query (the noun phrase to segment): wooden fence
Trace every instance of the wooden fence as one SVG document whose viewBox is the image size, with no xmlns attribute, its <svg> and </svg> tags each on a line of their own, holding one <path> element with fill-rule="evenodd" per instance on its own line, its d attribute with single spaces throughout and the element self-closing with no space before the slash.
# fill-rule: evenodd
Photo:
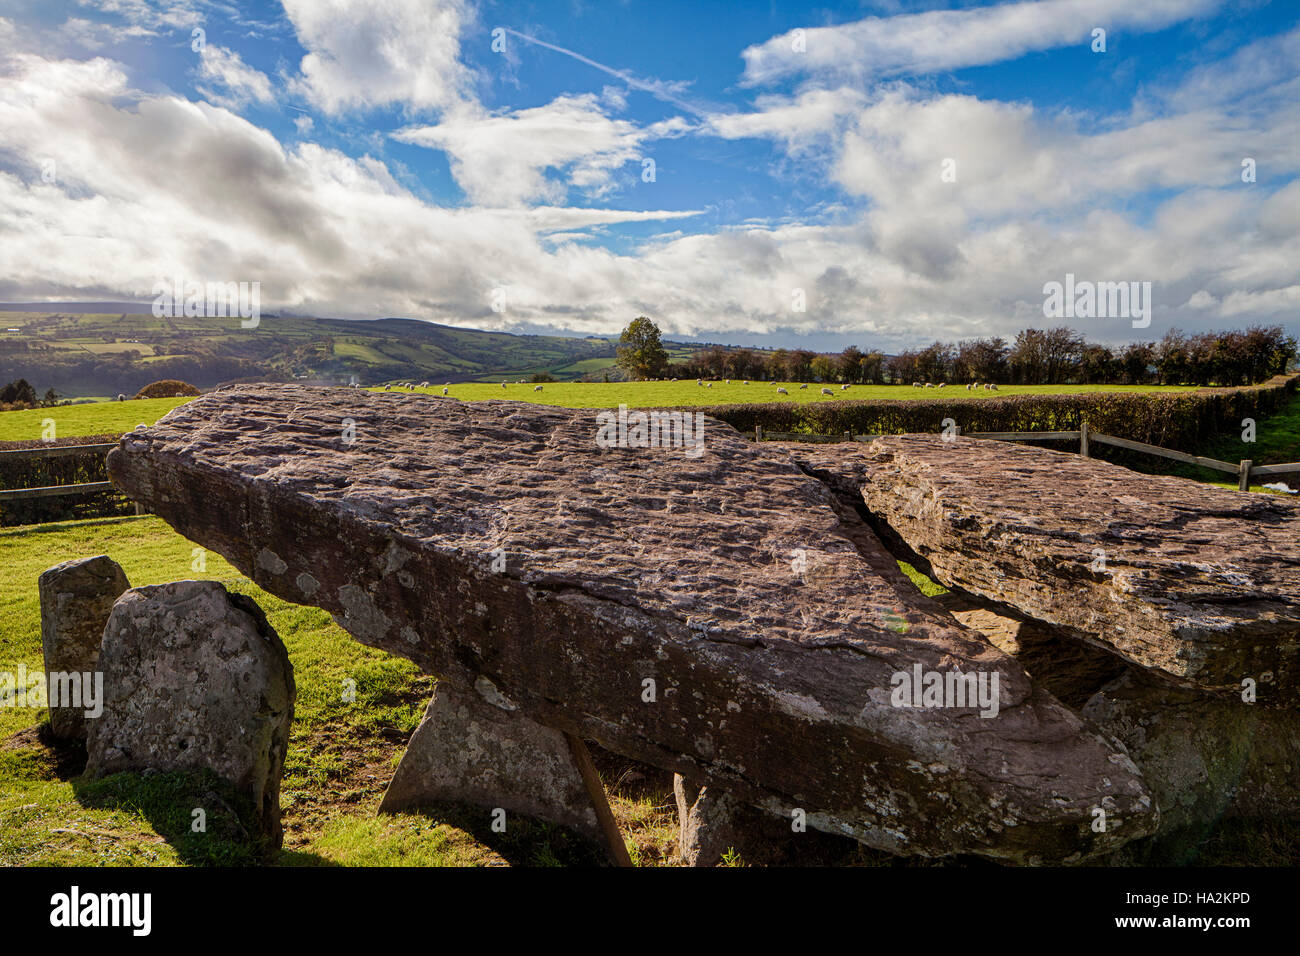
<svg viewBox="0 0 1300 956">
<path fill-rule="evenodd" d="M 1090 443 L 1110 445 L 1132 451 L 1150 454 L 1237 475 L 1239 490 L 1248 490 L 1251 479 L 1300 472 L 1300 462 L 1257 466 L 1249 459 L 1234 463 L 1214 459 L 1091 431 L 1085 421 L 1079 430 L 1035 432 L 965 432 L 965 437 L 1007 441 L 1066 440 L 1079 441 L 1079 455 L 1090 458 Z M 873 434 L 856 435 L 846 432 L 838 436 L 827 436 L 765 431 L 761 426 L 756 426 L 754 434 L 756 442 L 767 440 L 827 443 L 869 441 L 885 436 Z M 962 435 L 960 427 L 954 427 L 953 434 Z"/>
<path fill-rule="evenodd" d="M 14 500 L 83 494 L 113 490 L 112 482 L 105 481 L 86 483 L 27 488 L 0 490 L 0 503 Z M 0 462 L 39 458 L 50 458 L 84 454 L 105 453 L 116 447 L 116 443 L 55 446 L 45 448 L 29 448 L 0 451 Z"/>
</svg>

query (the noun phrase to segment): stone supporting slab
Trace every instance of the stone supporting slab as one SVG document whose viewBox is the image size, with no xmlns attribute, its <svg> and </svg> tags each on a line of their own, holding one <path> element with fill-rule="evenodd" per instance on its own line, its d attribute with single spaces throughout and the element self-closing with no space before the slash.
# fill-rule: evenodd
<svg viewBox="0 0 1300 956">
<path fill-rule="evenodd" d="M 38 579 L 41 610 L 42 649 L 47 680 L 51 730 L 56 738 L 86 740 L 85 702 L 68 703 L 57 690 L 68 686 L 73 674 L 80 689 L 97 674 L 104 630 L 115 602 L 131 586 L 123 569 L 106 554 L 64 562 L 48 569 Z"/>
<path fill-rule="evenodd" d="M 499 809 L 511 813 L 562 825 L 603 846 L 605 842 L 599 816 L 565 734 L 530 720 L 486 678 L 480 678 L 473 690 L 462 690 L 443 680 L 438 682 L 424 718 L 412 737 L 378 810 L 384 814 L 440 803 L 459 803 L 482 807 L 491 812 Z"/>
</svg>

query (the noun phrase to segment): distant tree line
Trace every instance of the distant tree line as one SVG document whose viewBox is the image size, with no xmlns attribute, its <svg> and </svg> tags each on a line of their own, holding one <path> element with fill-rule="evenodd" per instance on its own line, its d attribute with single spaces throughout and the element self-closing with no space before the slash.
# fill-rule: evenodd
<svg viewBox="0 0 1300 956">
<path fill-rule="evenodd" d="M 1021 330 L 1010 342 L 1001 337 L 979 338 L 952 343 L 939 342 L 892 356 L 851 346 L 837 354 L 821 354 L 802 349 L 765 351 L 742 348 L 711 347 L 695 354 L 689 361 L 663 366 L 662 377 L 887 384 L 987 382 L 1032 385 L 1079 384 L 1246 385 L 1285 372 L 1297 353 L 1297 342 L 1278 325 L 1189 335 L 1173 329 L 1158 342 L 1140 342 L 1114 348 L 1086 341 L 1082 334 L 1066 327 Z"/>
</svg>

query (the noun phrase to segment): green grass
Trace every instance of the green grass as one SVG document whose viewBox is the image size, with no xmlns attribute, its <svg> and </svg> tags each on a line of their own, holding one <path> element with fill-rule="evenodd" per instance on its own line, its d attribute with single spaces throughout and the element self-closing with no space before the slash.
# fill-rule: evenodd
<svg viewBox="0 0 1300 956">
<path fill-rule="evenodd" d="M 358 644 L 321 609 L 291 605 L 259 589 L 217 554 L 199 549 L 155 517 L 145 516 L 0 529 L 0 670 L 38 672 L 42 667 L 37 579 L 42 570 L 60 561 L 106 553 L 123 566 L 133 587 L 189 578 L 215 579 L 258 602 L 285 644 L 294 666 L 298 697 L 281 792 L 286 845 L 268 861 L 282 865 L 549 865 L 593 862 L 592 849 L 565 832 L 543 824 L 513 818 L 505 836 L 489 832 L 487 814 L 468 807 L 376 817 L 377 805 L 432 692 L 433 680 L 408 661 Z M 46 719 L 41 709 L 5 707 L 0 708 L 0 865 L 173 865 L 240 864 L 261 861 L 264 848 L 251 838 L 237 798 L 225 793 L 215 805 L 209 794 L 222 789 L 211 780 L 184 774 L 119 774 L 94 782 L 69 774 L 66 764 L 85 759 L 46 747 L 34 730 Z M 620 758 L 598 754 L 616 816 L 643 864 L 668 862 L 676 842 L 670 774 L 633 786 Z M 190 811 L 195 806 L 209 807 L 207 834 L 190 833 Z M 344 700 L 347 681 L 355 682 L 355 701 Z"/>
<path fill-rule="evenodd" d="M 1061 394 L 1108 391 L 1168 392 L 1189 391 L 1182 387 L 1122 386 L 1007 386 L 998 392 L 966 392 L 964 388 L 946 389 L 939 392 L 902 386 L 854 386 L 843 393 L 834 385 L 834 398 L 822 396 L 818 384 L 803 390 L 787 383 L 789 396 L 777 395 L 775 383 L 727 384 L 720 380 L 711 390 L 690 382 L 546 383 L 539 393 L 532 384 L 517 384 L 514 376 L 503 390 L 498 379 L 495 383 L 461 383 L 448 386 L 449 397 L 465 400 L 507 399 L 568 408 L 613 408 L 621 404 L 644 408 L 781 401 L 822 402 L 855 399 L 917 400 L 940 397 L 981 399 L 1018 394 Z M 0 441 L 40 440 L 46 419 L 54 419 L 57 438 L 127 432 L 139 424 L 152 424 L 168 411 L 190 399 L 153 399 L 121 402 L 104 402 L 0 413 Z M 442 384 L 415 390 L 415 394 L 442 395 Z"/>
<path fill-rule="evenodd" d="M 25 441 L 112 433 L 121 434 L 134 428 L 139 424 L 152 424 L 173 408 L 190 400 L 185 398 L 130 400 L 122 402 L 110 401 L 36 409 L 0 412 L 0 441 Z M 54 432 L 51 436 L 46 429 L 48 419 L 54 422 Z"/>
<path fill-rule="evenodd" d="M 515 376 L 507 379 L 506 389 L 501 387 L 500 378 L 494 383 L 461 383 L 447 386 L 449 397 L 465 400 L 506 399 L 570 408 L 612 408 L 622 404 L 641 408 L 776 402 L 827 402 L 849 399 L 898 400 L 974 398 L 985 399 L 1025 394 L 1065 394 L 1107 392 L 1169 393 L 1191 391 L 1191 387 L 1123 386 L 1004 386 L 997 393 L 983 390 L 967 392 L 964 387 L 919 390 L 908 386 L 879 386 L 855 385 L 842 392 L 839 385 L 811 385 L 801 390 L 798 383 L 749 383 L 717 381 L 712 388 L 697 386 L 694 380 L 674 382 L 568 382 L 546 383 L 539 393 L 531 383 L 518 384 Z M 436 382 L 431 388 L 414 390 L 441 397 L 444 385 Z M 821 387 L 831 388 L 834 394 L 828 397 L 821 394 Z M 785 387 L 790 394 L 778 395 L 777 387 Z"/>
</svg>

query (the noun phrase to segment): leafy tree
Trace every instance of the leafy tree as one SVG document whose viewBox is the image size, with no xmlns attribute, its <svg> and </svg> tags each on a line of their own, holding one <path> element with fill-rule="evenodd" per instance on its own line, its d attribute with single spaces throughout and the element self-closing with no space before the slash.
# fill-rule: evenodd
<svg viewBox="0 0 1300 956">
<path fill-rule="evenodd" d="M 616 363 L 620 367 L 625 369 L 636 378 L 643 380 L 662 376 L 668 365 L 668 356 L 660 341 L 660 330 L 652 320 L 645 316 L 639 316 L 630 323 L 621 334 Z"/>
</svg>

